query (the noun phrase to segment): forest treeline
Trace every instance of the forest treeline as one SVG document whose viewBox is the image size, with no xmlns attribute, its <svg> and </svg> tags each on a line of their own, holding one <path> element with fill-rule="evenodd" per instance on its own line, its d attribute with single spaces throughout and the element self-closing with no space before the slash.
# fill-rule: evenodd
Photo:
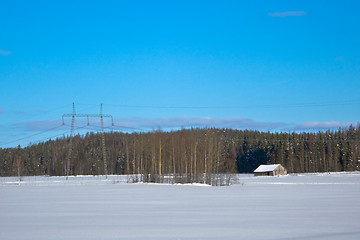
<svg viewBox="0 0 360 240">
<path fill-rule="evenodd" d="M 105 173 L 112 174 L 131 174 L 142 177 L 141 181 L 162 182 L 168 176 L 173 176 L 175 182 L 209 182 L 216 174 L 227 173 L 250 173 L 261 164 L 281 164 L 291 173 L 321 172 L 334 171 L 350 171 L 359 170 L 360 160 L 360 125 L 339 130 L 313 133 L 279 133 L 226 129 L 183 129 L 178 131 L 166 132 L 159 131 L 144 133 L 123 133 L 115 132 L 105 133 L 107 161 L 104 165 L 102 137 L 100 133 L 88 133 L 83 136 L 77 135 L 72 138 L 72 148 L 70 162 L 70 175 L 100 175 Z M 22 148 L 8 148 L 0 149 L 0 176 L 47 175 L 65 175 L 70 141 L 68 136 Z"/>
</svg>

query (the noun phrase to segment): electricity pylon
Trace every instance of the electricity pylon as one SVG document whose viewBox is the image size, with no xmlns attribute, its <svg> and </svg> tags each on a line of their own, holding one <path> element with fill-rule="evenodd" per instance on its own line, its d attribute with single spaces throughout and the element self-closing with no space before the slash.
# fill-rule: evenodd
<svg viewBox="0 0 360 240">
<path fill-rule="evenodd" d="M 71 124 L 71 130 L 69 144 L 69 148 L 66 165 L 66 178 L 67 180 L 70 173 L 70 167 L 72 148 L 72 143 L 74 128 L 75 118 L 79 118 L 83 117 L 88 119 L 88 126 L 89 124 L 89 118 L 100 118 L 101 124 L 102 147 L 103 152 L 104 170 L 104 174 L 107 178 L 108 171 L 107 173 L 107 163 L 106 152 L 105 139 L 104 128 L 103 119 L 106 118 L 111 118 L 112 122 L 112 126 L 114 126 L 113 119 L 112 115 L 102 113 L 102 105 L 101 103 L 100 110 L 100 114 L 76 114 L 75 111 L 75 106 L 73 102 L 73 113 L 71 114 L 63 114 L 62 118 L 63 124 L 64 126 L 64 118 L 69 117 L 73 118 L 72 119 Z"/>
</svg>

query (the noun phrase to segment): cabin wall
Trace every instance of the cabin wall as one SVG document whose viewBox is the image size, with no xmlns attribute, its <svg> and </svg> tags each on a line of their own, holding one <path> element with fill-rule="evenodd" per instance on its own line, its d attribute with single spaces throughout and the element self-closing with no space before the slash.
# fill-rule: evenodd
<svg viewBox="0 0 360 240">
<path fill-rule="evenodd" d="M 273 176 L 273 172 L 256 172 L 258 173 L 254 173 L 254 176 Z"/>
</svg>

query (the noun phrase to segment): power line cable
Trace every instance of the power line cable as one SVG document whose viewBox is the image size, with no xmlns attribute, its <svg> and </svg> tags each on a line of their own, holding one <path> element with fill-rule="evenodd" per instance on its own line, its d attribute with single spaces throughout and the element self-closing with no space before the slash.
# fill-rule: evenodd
<svg viewBox="0 0 360 240">
<path fill-rule="evenodd" d="M 37 117 L 51 113 L 64 108 L 67 107 L 68 107 L 68 105 L 64 105 L 56 108 L 53 108 L 49 110 L 41 110 L 39 111 L 44 111 L 37 114 L 32 114 L 31 116 L 23 118 L 22 119 L 20 122 L 15 122 L 11 124 L 14 125 L 15 125 L 28 122 L 36 117 Z"/>
<path fill-rule="evenodd" d="M 347 105 L 360 104 L 360 100 L 347 100 L 345 101 L 340 101 L 318 102 L 301 103 L 285 104 L 274 104 L 252 105 L 243 105 L 231 106 L 227 105 L 221 106 L 177 106 L 155 105 L 127 105 L 109 104 L 105 105 L 113 106 L 121 108 L 138 109 L 229 109 L 264 108 L 291 108 L 314 107 L 321 107 L 328 106 L 343 105 Z"/>
<path fill-rule="evenodd" d="M 52 131 L 58 128 L 63 127 L 63 125 L 59 125 L 61 126 L 54 127 L 41 132 L 36 133 L 28 136 L 17 139 L 6 143 L 0 144 L 0 146 L 3 146 L 8 145 L 12 143 L 13 143 L 26 139 L 42 134 L 47 132 Z"/>
<path fill-rule="evenodd" d="M 143 129 L 132 127 L 124 126 L 116 125 L 116 124 L 112 126 L 109 127 L 117 127 L 121 129 L 127 129 L 138 130 L 142 131 Z"/>
<path fill-rule="evenodd" d="M 57 137 L 63 135 L 67 133 L 70 133 L 71 131 L 72 130 L 67 130 L 69 131 L 66 131 L 62 133 L 52 136 L 36 141 L 38 143 L 51 139 L 55 137 Z M 73 130 L 75 131 L 80 129 L 84 129 L 87 125 L 86 125 L 82 127 L 77 127 Z"/>
</svg>

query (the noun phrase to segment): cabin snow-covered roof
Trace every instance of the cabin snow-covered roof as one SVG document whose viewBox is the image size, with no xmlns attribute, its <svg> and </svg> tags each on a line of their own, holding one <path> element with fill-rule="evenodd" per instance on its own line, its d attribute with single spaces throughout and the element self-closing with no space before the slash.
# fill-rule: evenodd
<svg viewBox="0 0 360 240">
<path fill-rule="evenodd" d="M 275 164 L 271 165 L 261 165 L 256 169 L 253 171 L 257 173 L 262 172 L 271 172 L 275 170 L 279 165 L 280 167 L 280 164 Z"/>
</svg>

